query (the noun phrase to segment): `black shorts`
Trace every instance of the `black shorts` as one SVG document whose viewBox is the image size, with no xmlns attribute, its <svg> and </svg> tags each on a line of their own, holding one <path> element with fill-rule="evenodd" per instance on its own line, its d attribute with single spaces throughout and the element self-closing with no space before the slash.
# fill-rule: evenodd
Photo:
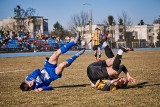
<svg viewBox="0 0 160 107">
<path fill-rule="evenodd" d="M 91 64 L 87 67 L 87 74 L 89 78 L 92 82 L 93 83 L 95 83 L 97 80 L 105 78 L 109 78 L 108 72 L 107 72 L 106 68 L 107 66 L 105 60 L 101 60 L 103 61 L 99 60 L 101 61 L 95 62 Z"/>
<path fill-rule="evenodd" d="M 97 51 L 100 46 L 101 45 L 94 45 L 93 48 L 94 52 L 96 49 Z"/>
</svg>

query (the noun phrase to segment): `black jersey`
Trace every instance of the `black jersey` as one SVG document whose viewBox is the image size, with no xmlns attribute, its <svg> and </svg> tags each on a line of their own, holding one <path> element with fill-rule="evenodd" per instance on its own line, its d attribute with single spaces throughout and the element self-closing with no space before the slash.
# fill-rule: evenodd
<svg viewBox="0 0 160 107">
<path fill-rule="evenodd" d="M 101 61 L 95 62 L 91 64 L 87 67 L 87 74 L 90 80 L 92 81 L 96 81 L 103 78 L 108 78 L 109 77 L 108 73 L 106 69 L 107 66 L 105 60 L 103 60 Z"/>
</svg>

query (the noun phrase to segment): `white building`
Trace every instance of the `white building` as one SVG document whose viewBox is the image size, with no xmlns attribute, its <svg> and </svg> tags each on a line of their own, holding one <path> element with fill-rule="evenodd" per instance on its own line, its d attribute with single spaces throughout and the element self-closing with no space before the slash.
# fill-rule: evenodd
<svg viewBox="0 0 160 107">
<path fill-rule="evenodd" d="M 126 30 L 130 35 L 127 36 L 131 36 L 135 39 L 133 40 L 138 40 L 137 45 L 140 47 L 149 47 L 149 46 L 151 43 L 155 45 L 154 46 L 156 46 L 155 43 L 156 45 L 157 40 L 158 32 L 160 32 L 160 24 L 155 24 L 151 25 L 142 25 L 128 26 Z M 126 41 L 124 41 L 123 30 L 123 26 L 116 25 L 114 26 L 108 27 L 110 26 L 106 26 L 102 24 L 98 24 L 96 25 L 92 25 L 92 34 L 94 31 L 96 27 L 97 29 L 97 27 L 101 29 L 103 34 L 108 30 L 113 30 L 113 41 L 117 43 L 120 43 L 119 40 L 123 40 L 123 44 L 124 42 L 126 46 Z M 83 41 L 87 42 L 88 41 L 91 39 L 91 33 L 89 31 L 89 25 L 87 25 L 83 27 L 78 27 L 77 29 L 81 34 L 84 39 Z M 91 49 L 91 44 L 89 44 L 88 48 Z M 133 45 L 137 42 L 132 42 L 132 46 Z M 143 46 L 142 44 L 143 42 Z"/>
<path fill-rule="evenodd" d="M 153 43 L 155 47 L 156 45 L 157 40 L 158 32 L 160 32 L 160 24 L 154 24 L 152 25 L 139 25 L 133 26 L 127 31 L 132 32 L 133 32 L 134 39 L 143 40 L 144 40 L 149 44 Z"/>
<path fill-rule="evenodd" d="M 39 16 L 30 16 L 32 17 L 25 18 L 24 21 L 23 26 L 25 26 L 25 27 L 24 31 L 27 32 L 29 32 L 32 37 L 35 36 L 36 33 L 39 33 L 48 34 L 48 19 L 44 19 L 43 17 Z M 0 21 L 0 27 L 2 27 L 6 29 L 7 30 L 15 32 L 13 31 L 19 31 L 18 27 L 14 27 L 17 26 L 17 23 L 15 19 L 11 17 L 4 19 Z"/>
</svg>

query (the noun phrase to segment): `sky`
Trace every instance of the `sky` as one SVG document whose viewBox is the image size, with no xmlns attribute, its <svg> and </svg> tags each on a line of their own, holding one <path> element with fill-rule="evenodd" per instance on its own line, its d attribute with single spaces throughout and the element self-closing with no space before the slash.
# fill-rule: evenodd
<svg viewBox="0 0 160 107">
<path fill-rule="evenodd" d="M 19 5 L 24 9 L 26 10 L 29 8 L 33 8 L 37 11 L 35 15 L 42 16 L 47 19 L 48 19 L 49 26 L 49 30 L 53 30 L 53 24 L 54 24 L 58 21 L 63 27 L 63 28 L 67 29 L 67 28 L 72 16 L 76 14 L 80 14 L 83 10 L 83 12 L 88 12 L 89 14 L 90 10 L 92 10 L 93 22 L 93 24 L 101 23 L 103 20 L 107 20 L 107 16 L 111 15 L 114 17 L 115 21 L 118 21 L 118 17 L 125 11 L 129 17 L 130 17 L 133 24 L 134 25 L 138 24 L 142 18 L 144 20 L 145 24 L 152 24 L 154 19 L 160 17 L 160 0 L 0 0 L 0 20 L 6 18 L 15 16 L 13 11 L 16 6 Z M 89 5 L 82 5 L 86 3 Z"/>
</svg>

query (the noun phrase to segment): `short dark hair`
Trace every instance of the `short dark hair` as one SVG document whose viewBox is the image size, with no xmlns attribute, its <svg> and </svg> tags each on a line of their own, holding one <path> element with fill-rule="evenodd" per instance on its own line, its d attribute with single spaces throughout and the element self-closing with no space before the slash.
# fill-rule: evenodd
<svg viewBox="0 0 160 107">
<path fill-rule="evenodd" d="M 20 89 L 23 91 L 29 91 L 30 89 L 29 85 L 25 82 L 22 82 L 20 86 Z"/>
<path fill-rule="evenodd" d="M 118 84 L 118 88 L 122 89 L 127 87 L 128 83 L 128 81 L 124 84 L 120 83 Z"/>
<path fill-rule="evenodd" d="M 126 83 L 121 86 L 121 88 L 126 88 L 128 84 L 128 80 Z"/>
<path fill-rule="evenodd" d="M 99 28 L 95 28 L 95 30 L 99 30 Z"/>
</svg>

